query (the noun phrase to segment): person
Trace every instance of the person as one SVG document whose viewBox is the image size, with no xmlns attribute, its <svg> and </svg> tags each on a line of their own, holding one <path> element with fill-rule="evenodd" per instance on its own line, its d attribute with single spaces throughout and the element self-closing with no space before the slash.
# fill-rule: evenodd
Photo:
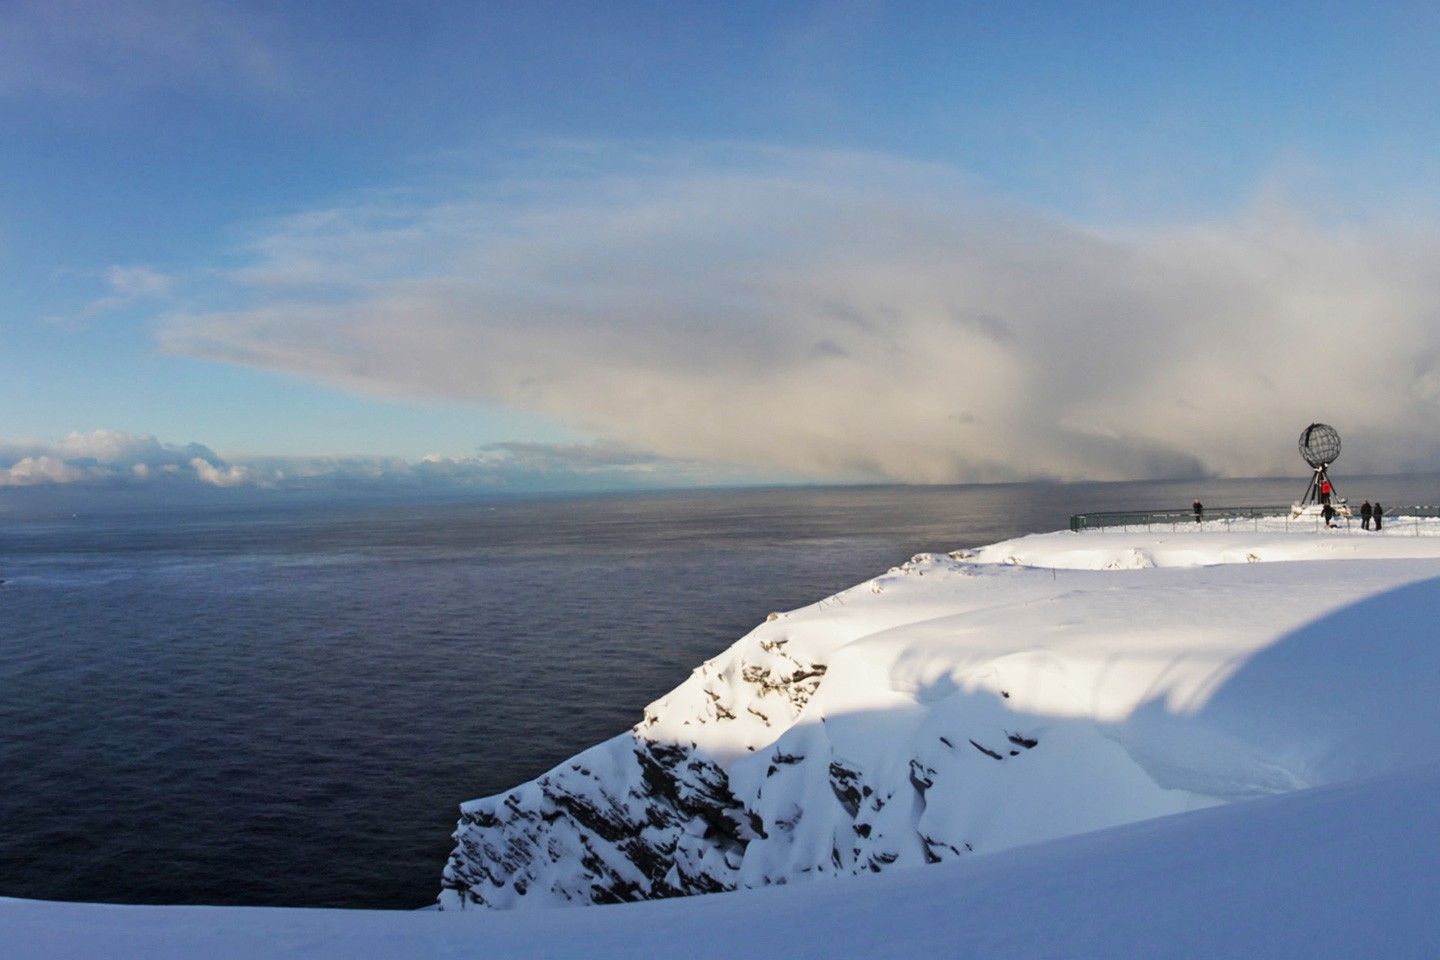
<svg viewBox="0 0 1440 960">
<path fill-rule="evenodd" d="M 1372 515 L 1374 522 L 1374 527 L 1375 531 L 1380 531 L 1382 526 L 1384 512 L 1381 503 L 1377 501 L 1373 506 L 1372 511 Z"/>
<path fill-rule="evenodd" d="M 1322 515 L 1327 528 L 1334 528 L 1333 519 L 1335 515 L 1335 510 L 1327 501 L 1323 506 Z"/>
<path fill-rule="evenodd" d="M 1328 478 L 1323 478 L 1320 489 L 1322 505 L 1330 505 L 1333 488 Z"/>
<path fill-rule="evenodd" d="M 1360 515 L 1362 520 L 1362 529 L 1369 530 L 1372 516 L 1372 508 L 1369 501 L 1365 500 L 1362 504 L 1360 511 Z"/>
<path fill-rule="evenodd" d="M 1203 511 L 1203 506 L 1200 500 L 1198 498 L 1194 500 L 1192 507 L 1196 522 L 1199 523 L 1202 521 Z"/>
</svg>

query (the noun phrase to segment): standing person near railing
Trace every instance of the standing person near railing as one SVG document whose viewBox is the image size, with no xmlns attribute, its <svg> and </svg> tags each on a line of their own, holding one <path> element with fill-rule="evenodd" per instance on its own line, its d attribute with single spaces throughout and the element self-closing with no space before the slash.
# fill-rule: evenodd
<svg viewBox="0 0 1440 960">
<path fill-rule="evenodd" d="M 1360 515 L 1362 519 L 1362 529 L 1369 530 L 1373 513 L 1371 503 L 1366 499 L 1362 504 L 1360 511 Z"/>
<path fill-rule="evenodd" d="M 1372 515 L 1375 526 L 1374 528 L 1377 532 L 1381 530 L 1384 515 L 1383 506 L 1377 501 L 1374 505 L 1372 511 Z"/>
<path fill-rule="evenodd" d="M 1203 511 L 1203 506 L 1200 500 L 1198 498 L 1194 500 L 1192 508 L 1196 522 L 1199 523 L 1202 521 Z"/>
</svg>

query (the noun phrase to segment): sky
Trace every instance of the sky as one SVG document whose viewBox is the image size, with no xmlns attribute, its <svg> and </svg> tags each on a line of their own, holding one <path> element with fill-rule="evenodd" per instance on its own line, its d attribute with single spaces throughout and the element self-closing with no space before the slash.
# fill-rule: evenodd
<svg viewBox="0 0 1440 960">
<path fill-rule="evenodd" d="M 1294 440 L 1314 420 L 1338 427 L 1351 473 L 1430 471 L 1440 460 L 1440 191 L 1437 10 L 1421 3 L 1005 4 L 963 2 L 415 3 L 9 0 L 0 18 L 0 485 L 191 483 L 275 487 L 340 478 L 532 488 L 792 482 L 964 482 L 1284 475 L 1302 470 Z"/>
</svg>

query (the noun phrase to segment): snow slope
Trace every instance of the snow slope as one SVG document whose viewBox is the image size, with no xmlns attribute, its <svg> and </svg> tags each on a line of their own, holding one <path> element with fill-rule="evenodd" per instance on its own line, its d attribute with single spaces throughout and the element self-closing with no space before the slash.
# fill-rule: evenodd
<svg viewBox="0 0 1440 960">
<path fill-rule="evenodd" d="M 201 957 L 216 960 L 293 957 L 322 960 L 478 957 L 561 960 L 733 960 L 737 957 L 854 958 L 976 957 L 991 960 L 1162 958 L 1328 960 L 1432 958 L 1440 954 L 1435 855 L 1440 835 L 1434 799 L 1440 789 L 1440 768 L 1429 765 L 1382 778 L 1220 807 L 928 868 L 771 889 L 579 910 L 422 912 L 76 905 L 0 899 L 3 955 L 18 960 L 166 960 Z"/>
<path fill-rule="evenodd" d="M 1169 532 L 1046 533 L 955 556 L 924 556 L 813 606 L 774 616 L 649 709 L 640 725 L 505 795 L 466 804 L 440 913 L 83 906 L 0 900 L 0 953 L 14 957 L 495 956 L 499 957 L 974 956 L 1432 957 L 1440 946 L 1436 908 L 1440 699 L 1430 693 L 1440 654 L 1434 615 L 1440 598 L 1440 538 L 1396 524 L 1382 535 L 1206 525 Z M 580 910 L 482 910 L 476 902 L 522 907 L 668 894 L 707 885 L 738 892 Z"/>
<path fill-rule="evenodd" d="M 1427 613 L 1440 599 L 1440 537 L 1284 528 L 1228 530 L 1216 522 L 1163 532 L 1056 533 L 999 543 L 968 555 L 923 556 L 817 604 L 771 618 L 649 708 L 641 724 L 506 794 L 465 804 L 441 900 L 447 910 L 481 904 L 513 909 L 643 899 L 755 887 L 943 862 L 1221 803 L 1377 775 L 1440 756 L 1440 746 L 1409 732 L 1440 727 L 1440 703 L 1417 678 L 1436 675 L 1440 656 Z"/>
</svg>

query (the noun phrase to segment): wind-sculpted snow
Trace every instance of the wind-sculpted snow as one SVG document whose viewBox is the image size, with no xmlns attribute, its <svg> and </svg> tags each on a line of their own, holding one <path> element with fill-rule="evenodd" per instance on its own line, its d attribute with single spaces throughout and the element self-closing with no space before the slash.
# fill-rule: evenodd
<svg viewBox="0 0 1440 960">
<path fill-rule="evenodd" d="M 506 794 L 464 804 L 443 886 L 441 906 L 530 907 L 664 898 L 943 862 L 1210 805 L 1372 775 L 1440 755 L 1440 748 L 1401 732 L 1437 727 L 1440 709 L 1423 684 L 1440 666 L 1429 620 L 1412 613 L 1440 601 L 1440 537 L 1318 535 L 1298 531 L 1222 533 L 1205 526 L 1161 535 L 1123 533 L 1049 534 L 950 555 L 925 555 L 813 606 L 773 616 L 651 706 L 637 726 Z"/>
</svg>

